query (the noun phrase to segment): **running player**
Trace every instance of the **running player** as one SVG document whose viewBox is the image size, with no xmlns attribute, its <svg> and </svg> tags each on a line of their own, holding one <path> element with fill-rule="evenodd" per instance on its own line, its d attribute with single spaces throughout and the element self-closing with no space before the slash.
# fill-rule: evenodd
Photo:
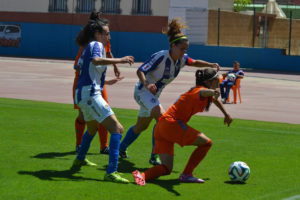
<svg viewBox="0 0 300 200">
<path fill-rule="evenodd" d="M 212 101 L 219 109 L 220 109 L 225 116 L 224 123 L 229 126 L 232 122 L 232 118 L 227 112 L 220 101 L 217 100 L 220 94 L 216 89 L 219 83 L 219 79 L 215 70 L 210 68 L 207 68 L 203 70 L 197 70 L 196 75 L 196 86 L 192 88 L 181 96 L 159 119 L 156 125 L 154 136 L 155 142 L 154 153 L 158 153 L 163 164 L 152 167 L 143 173 L 141 173 L 137 170 L 132 173 L 134 177 L 136 184 L 141 185 L 145 185 L 145 181 L 157 178 L 161 176 L 170 174 L 173 168 L 174 148 L 174 143 L 178 144 L 182 147 L 192 145 L 197 147 L 191 155 L 189 160 L 184 170 L 179 178 L 179 182 L 202 183 L 205 181 L 204 180 L 194 177 L 193 172 L 194 170 L 206 155 L 212 145 L 211 139 L 209 138 L 203 133 L 187 125 L 187 123 L 193 115 L 199 112 L 208 111 Z"/>
<path fill-rule="evenodd" d="M 133 64 L 134 60 L 133 56 L 127 56 L 120 58 L 106 58 L 104 46 L 106 45 L 110 38 L 109 27 L 105 24 L 98 20 L 94 21 L 90 21 L 78 35 L 76 41 L 79 46 L 83 47 L 81 55 L 78 62 L 80 69 L 75 95 L 75 103 L 80 107 L 87 125 L 87 130 L 83 136 L 79 152 L 73 163 L 71 170 L 79 170 L 83 165 L 92 166 L 97 165 L 87 160 L 86 157 L 91 142 L 98 129 L 98 123 L 101 123 L 111 134 L 109 148 L 109 162 L 106 173 L 104 177 L 104 180 L 122 183 L 128 183 L 129 181 L 121 176 L 117 171 L 120 141 L 122 136 L 123 128 L 121 124 L 120 124 L 111 108 L 103 98 L 101 94 L 101 90 L 104 84 L 107 65 L 121 63 L 126 63 Z"/>
<path fill-rule="evenodd" d="M 76 144 L 76 152 L 78 152 L 80 147 L 80 145 L 85 128 L 85 122 L 83 118 L 83 115 L 81 111 L 78 106 L 74 104 L 74 109 L 78 109 L 78 115 L 75 121 Z M 109 154 L 108 141 L 108 133 L 106 129 L 99 123 L 98 128 L 99 139 L 100 145 L 100 153 L 103 154 Z M 120 76 L 120 72 L 116 64 L 114 64 L 114 71 L 116 78 L 113 79 L 109 81 L 106 81 L 101 92 L 104 99 L 108 104 L 108 98 L 106 89 L 106 85 L 110 85 L 115 83 L 124 78 Z M 78 80 L 79 72 L 79 68 L 77 64 L 79 58 L 81 54 L 82 49 L 81 46 L 76 57 L 74 65 L 75 72 L 75 76 L 73 84 L 73 100 L 75 100 L 75 93 L 76 85 Z M 109 21 L 105 19 L 100 17 L 101 12 L 95 12 L 95 11 L 90 14 L 89 20 L 100 20 L 104 23 L 108 25 L 109 25 Z M 107 58 L 112 58 L 113 56 L 111 52 L 111 48 L 109 40 L 108 43 L 105 47 L 106 55 Z"/>
<path fill-rule="evenodd" d="M 165 33 L 169 36 L 170 49 L 160 51 L 154 54 L 137 70 L 137 75 L 140 81 L 135 85 L 134 97 L 136 101 L 140 106 L 139 115 L 136 124 L 130 127 L 120 146 L 120 158 L 128 158 L 127 149 L 131 143 L 135 141 L 142 131 L 146 130 L 153 118 L 158 122 L 158 119 L 165 111 L 158 99 L 164 87 L 176 78 L 182 68 L 186 65 L 197 67 L 209 67 L 219 69 L 219 65 L 216 63 L 210 63 L 205 61 L 192 59 L 186 54 L 189 44 L 188 38 L 181 32 L 181 28 L 185 28 L 186 26 L 178 21 L 180 19 L 173 19 L 168 26 L 168 31 Z M 161 164 L 158 156 L 152 153 L 149 162 L 154 165 Z"/>
</svg>

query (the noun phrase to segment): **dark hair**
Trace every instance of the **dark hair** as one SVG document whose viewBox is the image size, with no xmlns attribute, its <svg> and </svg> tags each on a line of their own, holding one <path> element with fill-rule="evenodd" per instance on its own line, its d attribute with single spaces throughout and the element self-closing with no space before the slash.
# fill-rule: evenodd
<svg viewBox="0 0 300 200">
<path fill-rule="evenodd" d="M 195 74 L 196 78 L 196 85 L 199 86 L 203 86 L 207 87 L 205 83 L 203 82 L 209 80 L 214 80 L 215 75 L 216 77 L 217 71 L 211 68 L 204 68 L 206 69 L 198 70 L 197 70 Z M 212 97 L 208 97 L 208 101 L 207 106 L 206 105 L 205 111 L 209 111 L 210 106 L 212 102 Z"/>
<path fill-rule="evenodd" d="M 75 40 L 78 45 L 84 47 L 82 46 L 86 46 L 90 41 L 94 40 L 94 34 L 97 32 L 103 33 L 103 26 L 106 26 L 106 24 L 103 24 L 101 21 L 97 20 L 90 20 L 86 26 L 79 32 Z"/>
<path fill-rule="evenodd" d="M 174 43 L 176 45 L 184 41 L 188 41 L 187 37 L 181 32 L 182 27 L 183 28 L 187 28 L 188 27 L 184 24 L 186 23 L 181 23 L 179 22 L 180 18 L 174 18 L 168 25 L 168 29 L 167 31 L 163 31 L 163 33 L 168 35 L 170 45 Z"/>
<path fill-rule="evenodd" d="M 196 85 L 202 86 L 206 86 L 204 82 L 205 81 L 213 78 L 217 73 L 217 71 L 211 68 L 204 68 L 206 69 L 197 70 L 195 74 L 196 78 Z"/>
<path fill-rule="evenodd" d="M 95 11 L 91 12 L 91 13 L 89 17 L 90 20 L 95 21 L 99 20 L 100 21 L 104 24 L 108 25 L 109 24 L 109 20 L 105 18 L 101 18 L 100 16 L 102 13 L 100 12 Z"/>
</svg>

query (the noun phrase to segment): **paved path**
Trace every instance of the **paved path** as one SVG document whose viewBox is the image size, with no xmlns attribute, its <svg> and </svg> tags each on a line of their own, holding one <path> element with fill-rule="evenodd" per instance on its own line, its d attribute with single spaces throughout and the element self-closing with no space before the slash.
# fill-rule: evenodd
<svg viewBox="0 0 300 200">
<path fill-rule="evenodd" d="M 74 76 L 73 61 L 36 59 L 18 58 L 0 57 L 0 97 L 24 99 L 65 103 L 72 104 L 72 85 Z M 300 75 L 269 73 L 265 73 L 250 71 L 246 71 L 246 76 L 241 82 L 242 104 L 226 104 L 225 107 L 231 114 L 235 118 L 291 123 L 300 124 Z M 123 65 L 119 65 L 122 75 L 126 77 L 120 83 L 107 87 L 109 99 L 111 107 L 139 109 L 133 98 L 133 89 L 138 79 L 136 75 L 136 69 L 142 63 L 137 63 L 132 66 Z M 194 85 L 194 74 L 195 68 L 185 67 L 176 80 L 166 87 L 159 100 L 166 110 L 176 99 L 179 95 Z M 222 114 L 212 105 L 210 112 L 200 114 L 211 116 L 222 116 Z M 112 70 L 108 70 L 107 79 L 112 78 L 113 76 Z M 227 70 L 228 68 L 222 69 Z"/>
</svg>

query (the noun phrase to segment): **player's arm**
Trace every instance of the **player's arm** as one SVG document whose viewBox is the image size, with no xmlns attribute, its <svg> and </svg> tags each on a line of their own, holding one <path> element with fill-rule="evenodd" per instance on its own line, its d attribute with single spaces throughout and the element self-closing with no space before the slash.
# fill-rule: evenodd
<svg viewBox="0 0 300 200">
<path fill-rule="evenodd" d="M 105 80 L 105 84 L 108 85 L 112 85 L 118 82 L 118 81 L 122 81 L 120 80 L 124 79 L 124 77 L 117 77 L 109 80 Z"/>
<path fill-rule="evenodd" d="M 144 72 L 142 70 L 138 69 L 137 71 L 137 75 L 140 81 L 146 89 L 148 89 L 152 94 L 156 94 L 157 88 L 155 84 L 149 84 L 147 80 L 146 79 Z"/>
<path fill-rule="evenodd" d="M 212 63 L 202 60 L 195 60 L 189 57 L 188 58 L 186 54 L 185 56 L 186 62 L 187 65 L 197 67 L 199 68 L 206 67 L 216 68 L 217 71 L 221 70 L 220 69 L 220 67 L 218 63 Z"/>
<path fill-rule="evenodd" d="M 120 71 L 117 65 L 115 64 L 113 64 L 114 69 L 114 73 L 117 78 L 119 78 L 121 73 L 120 72 Z M 107 55 L 108 58 L 114 58 L 112 52 L 108 52 Z"/>
<path fill-rule="evenodd" d="M 222 103 L 221 104 L 220 100 L 216 99 L 213 99 L 213 103 L 217 106 L 224 115 L 224 124 L 227 124 L 225 125 L 230 126 L 231 123 L 233 119 L 232 119 L 230 115 L 226 110 Z"/>
<path fill-rule="evenodd" d="M 134 57 L 132 56 L 124 56 L 126 57 L 118 58 L 107 58 L 99 57 L 95 57 L 92 59 L 92 63 L 97 66 L 98 65 L 106 65 L 122 63 L 129 63 L 130 65 L 134 63 Z"/>
</svg>

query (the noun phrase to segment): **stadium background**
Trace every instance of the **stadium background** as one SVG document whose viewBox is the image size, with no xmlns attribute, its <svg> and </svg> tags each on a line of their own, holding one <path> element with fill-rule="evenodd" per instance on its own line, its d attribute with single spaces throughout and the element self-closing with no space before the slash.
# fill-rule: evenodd
<svg viewBox="0 0 300 200">
<path fill-rule="evenodd" d="M 149 0 L 145 1 L 131 0 L 116 0 L 112 1 L 100 0 L 71 1 L 63 0 L 46 0 L 40 1 L 32 0 L 22 3 L 17 0 L 10 1 L 2 0 L 0 8 L 0 24 L 16 24 L 21 26 L 21 41 L 18 47 L 0 46 L 0 55 L 12 56 L 69 59 L 73 59 L 78 49 L 74 41 L 78 32 L 87 21 L 88 15 L 92 9 L 101 10 L 106 14 L 102 16 L 108 18 L 111 22 L 111 31 L 113 51 L 114 55 L 118 57 L 130 54 L 135 56 L 136 60 L 142 62 L 151 54 L 161 49 L 168 49 L 167 37 L 161 33 L 163 27 L 167 26 L 170 1 Z M 290 44 L 291 56 L 286 56 L 289 45 L 289 19 L 272 19 L 271 15 L 268 23 L 269 29 L 266 48 L 260 48 L 257 34 L 253 39 L 253 27 L 254 17 L 249 15 L 233 12 L 233 1 L 209 0 L 208 5 L 208 22 L 207 45 L 191 44 L 189 53 L 191 57 L 198 57 L 210 61 L 216 60 L 223 66 L 230 66 L 234 60 L 239 60 L 244 68 L 267 69 L 300 72 L 300 49 L 300 20 L 293 18 Z M 296 4 L 290 6 L 293 16 L 298 16 L 299 8 Z M 282 2 L 300 3 L 296 1 L 287 0 Z M 146 6 L 136 4 L 146 2 Z M 113 3 L 108 6 L 108 2 Z"/>
</svg>

